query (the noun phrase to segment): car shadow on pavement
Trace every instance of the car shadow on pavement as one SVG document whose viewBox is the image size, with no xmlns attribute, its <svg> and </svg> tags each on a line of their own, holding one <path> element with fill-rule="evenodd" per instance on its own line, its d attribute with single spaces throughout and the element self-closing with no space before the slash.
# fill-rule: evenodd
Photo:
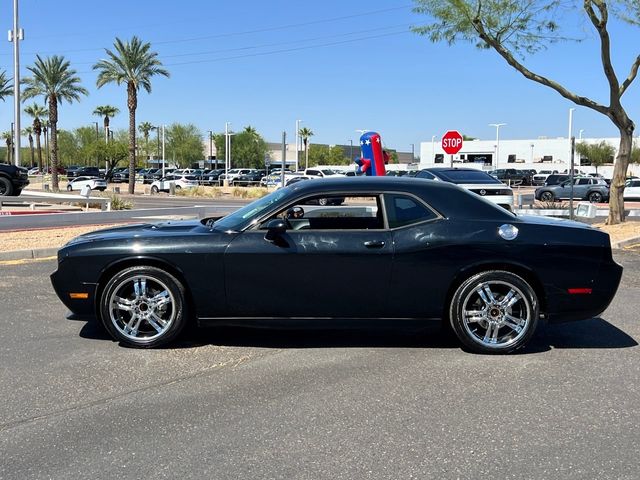
<svg viewBox="0 0 640 480">
<path fill-rule="evenodd" d="M 461 348 L 460 343 L 450 329 L 443 328 L 439 322 L 384 320 L 285 320 L 250 320 L 234 323 L 227 322 L 201 328 L 188 328 L 177 341 L 165 347 L 169 349 L 190 348 L 208 345 L 273 348 L 331 348 L 362 347 L 405 348 Z M 583 349 L 628 348 L 637 346 L 638 342 L 622 330 L 601 318 L 545 326 L 524 349 L 518 350 L 516 354 L 531 354 L 557 349 Z M 83 338 L 108 341 L 110 337 L 98 321 L 88 321 L 78 334 Z"/>
</svg>

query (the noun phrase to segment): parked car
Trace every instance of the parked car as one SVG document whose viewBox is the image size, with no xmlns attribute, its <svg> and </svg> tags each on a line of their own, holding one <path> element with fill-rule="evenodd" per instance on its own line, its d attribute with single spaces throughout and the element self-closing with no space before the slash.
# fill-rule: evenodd
<svg viewBox="0 0 640 480">
<path fill-rule="evenodd" d="M 101 175 L 100 169 L 97 167 L 85 166 L 87 167 L 78 167 L 73 170 L 67 170 L 67 178 L 84 177 L 100 177 Z"/>
<path fill-rule="evenodd" d="M 626 200 L 640 200 L 640 179 L 632 179 L 625 182 L 625 189 L 622 197 Z"/>
<path fill-rule="evenodd" d="M 72 178 L 76 176 L 76 171 L 82 167 L 75 165 L 71 165 L 67 167 L 65 172 L 67 176 Z"/>
<path fill-rule="evenodd" d="M 80 176 L 82 177 L 77 177 L 70 180 L 66 187 L 68 191 L 80 191 L 84 186 L 88 186 L 92 190 L 97 190 L 102 191 L 106 190 L 107 186 L 106 180 L 98 177 Z"/>
<path fill-rule="evenodd" d="M 200 180 L 202 184 L 210 186 L 215 185 L 219 185 L 219 177 L 226 171 L 223 169 L 213 169 L 203 173 Z"/>
<path fill-rule="evenodd" d="M 340 177 L 345 176 L 344 174 L 332 169 L 326 168 L 307 168 L 303 173 L 305 176 L 321 178 L 336 177 Z"/>
<path fill-rule="evenodd" d="M 550 175 L 558 173 L 557 170 L 541 170 L 541 171 L 534 175 L 533 174 L 532 180 L 532 184 L 537 186 L 541 186 L 545 184 L 545 182 Z"/>
<path fill-rule="evenodd" d="M 531 185 L 532 181 L 532 177 L 528 172 L 522 171 L 512 168 L 505 169 L 497 169 L 489 172 L 490 175 L 506 184 L 515 186 L 522 185 L 522 186 Z"/>
<path fill-rule="evenodd" d="M 28 178 L 28 171 L 26 168 L 8 164 L 0 163 L 0 196 L 19 196 L 22 191 L 30 182 Z"/>
<path fill-rule="evenodd" d="M 255 170 L 248 173 L 239 175 L 232 181 L 232 185 L 243 185 L 245 186 L 259 184 L 261 179 L 266 175 L 266 170 Z"/>
<path fill-rule="evenodd" d="M 125 345 L 148 348 L 170 344 L 188 324 L 259 318 L 287 319 L 308 318 L 373 319 L 377 318 L 440 319 L 450 323 L 460 342 L 469 350 L 482 353 L 509 353 L 528 344 L 540 324 L 593 318 L 605 310 L 615 295 L 623 270 L 612 258 L 609 234 L 583 223 L 517 216 L 451 183 L 409 178 L 361 177 L 298 182 L 250 203 L 226 217 L 118 227 L 79 236 L 59 250 L 57 269 L 50 278 L 59 298 L 77 318 L 97 316 L 111 336 Z M 338 207 L 307 207 L 310 199 L 344 196 L 346 205 Z M 274 271 L 283 279 L 299 279 L 286 283 L 287 299 L 283 302 L 281 281 L 274 281 Z M 355 295 L 345 295 L 345 286 L 356 288 Z"/>
<path fill-rule="evenodd" d="M 593 203 L 598 203 L 608 201 L 609 197 L 609 187 L 604 180 L 598 178 L 588 177 L 575 177 L 572 190 L 571 187 L 571 180 L 568 180 L 558 185 L 545 186 L 535 189 L 535 199 L 548 202 L 570 198 L 573 189 L 573 199 L 580 200 L 587 200 Z"/>
<path fill-rule="evenodd" d="M 442 181 L 456 184 L 478 195 L 483 197 L 487 200 L 509 210 L 513 210 L 514 202 L 513 190 L 503 183 L 487 173 L 473 168 L 454 168 L 441 167 L 437 168 L 431 168 L 422 170 L 416 173 L 414 177 Z"/>
<path fill-rule="evenodd" d="M 547 178 L 544 183 L 544 186 L 547 186 L 558 185 L 570 179 L 570 175 L 566 174 L 552 174 L 547 177 Z"/>
<path fill-rule="evenodd" d="M 42 174 L 41 173 L 39 167 L 35 166 L 37 167 L 32 167 L 28 169 L 28 176 L 33 176 Z"/>
<path fill-rule="evenodd" d="M 197 177 L 189 175 L 179 175 L 171 174 L 151 183 L 151 193 L 169 192 L 171 183 L 175 183 L 175 189 L 199 187 L 199 183 Z"/>
<path fill-rule="evenodd" d="M 238 176 L 247 174 L 252 172 L 254 169 L 243 168 L 241 169 L 230 169 L 225 173 L 220 174 L 218 178 L 219 184 L 222 184 L 226 179 L 230 185 Z"/>
</svg>

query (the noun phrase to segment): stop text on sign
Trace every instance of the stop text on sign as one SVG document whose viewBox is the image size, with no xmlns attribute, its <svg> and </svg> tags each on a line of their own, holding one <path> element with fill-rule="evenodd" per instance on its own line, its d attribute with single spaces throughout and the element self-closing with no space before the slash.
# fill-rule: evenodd
<svg viewBox="0 0 640 480">
<path fill-rule="evenodd" d="M 443 135 L 442 140 L 442 149 L 448 154 L 454 154 L 458 153 L 461 149 L 463 145 L 463 140 L 462 136 L 459 132 L 455 131 L 448 131 Z"/>
</svg>

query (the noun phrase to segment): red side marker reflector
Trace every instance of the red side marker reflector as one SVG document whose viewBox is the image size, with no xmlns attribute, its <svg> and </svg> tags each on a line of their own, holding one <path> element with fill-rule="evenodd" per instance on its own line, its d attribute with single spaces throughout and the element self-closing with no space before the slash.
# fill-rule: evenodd
<svg viewBox="0 0 640 480">
<path fill-rule="evenodd" d="M 69 293 L 70 298 L 73 299 L 88 299 L 89 295 L 88 293 Z"/>
<path fill-rule="evenodd" d="M 568 291 L 569 294 L 591 294 L 592 292 L 592 288 L 569 288 Z"/>
</svg>

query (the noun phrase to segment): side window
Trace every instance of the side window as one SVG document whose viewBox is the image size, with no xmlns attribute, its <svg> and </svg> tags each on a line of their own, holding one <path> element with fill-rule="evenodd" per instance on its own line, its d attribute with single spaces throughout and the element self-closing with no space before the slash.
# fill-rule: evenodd
<svg viewBox="0 0 640 480">
<path fill-rule="evenodd" d="M 407 196 L 396 194 L 387 194 L 385 197 L 385 203 L 389 225 L 389 228 L 396 228 L 421 222 L 436 219 L 437 215 L 423 204 L 412 198 Z"/>
<path fill-rule="evenodd" d="M 590 179 L 583 178 L 579 178 L 577 184 L 580 185 L 587 185 L 591 183 L 590 180 Z"/>
<path fill-rule="evenodd" d="M 284 219 L 287 224 L 287 230 L 360 230 L 385 229 L 380 200 L 378 196 L 346 196 L 333 194 L 326 196 L 315 196 L 307 197 L 277 213 L 265 222 L 258 228 L 264 229 L 269 220 L 276 218 Z"/>
</svg>

